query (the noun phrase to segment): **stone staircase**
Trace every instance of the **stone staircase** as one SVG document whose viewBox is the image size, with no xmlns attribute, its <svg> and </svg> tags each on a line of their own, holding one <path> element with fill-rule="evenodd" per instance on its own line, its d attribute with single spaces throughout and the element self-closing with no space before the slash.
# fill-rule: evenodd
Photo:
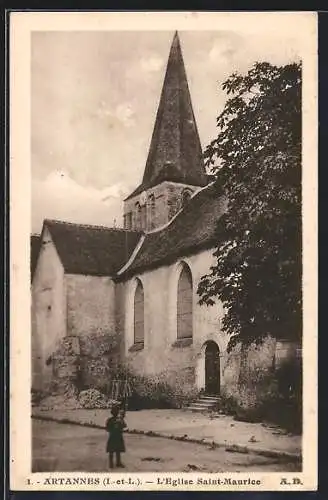
<svg viewBox="0 0 328 500">
<path fill-rule="evenodd" d="M 193 412 L 199 412 L 206 413 L 218 408 L 218 404 L 220 400 L 220 397 L 215 395 L 199 395 L 199 397 L 194 401 L 184 408 L 185 410 Z"/>
</svg>

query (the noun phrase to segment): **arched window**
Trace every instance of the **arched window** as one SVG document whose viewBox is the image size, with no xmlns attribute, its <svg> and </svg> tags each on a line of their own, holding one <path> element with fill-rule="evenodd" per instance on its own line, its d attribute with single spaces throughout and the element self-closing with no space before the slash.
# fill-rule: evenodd
<svg viewBox="0 0 328 500">
<path fill-rule="evenodd" d="M 192 284 L 192 279 L 191 272 L 188 266 L 184 264 L 180 275 L 178 283 L 177 302 L 177 338 L 180 339 L 192 338 L 192 303 L 193 299 Z"/>
<path fill-rule="evenodd" d="M 124 228 L 127 229 L 132 229 L 132 213 L 130 212 L 125 214 L 124 215 Z"/>
<path fill-rule="evenodd" d="M 136 289 L 134 299 L 134 344 L 144 344 L 144 293 L 142 283 L 138 280 L 137 288 Z"/>
<path fill-rule="evenodd" d="M 155 226 L 155 211 L 156 207 L 155 202 L 155 195 L 153 194 L 152 193 L 149 197 L 149 213 L 150 215 L 149 220 L 150 218 L 149 224 L 149 228 L 150 230 L 154 228 Z"/>
<path fill-rule="evenodd" d="M 147 209 L 146 205 L 143 205 L 141 208 L 141 216 L 140 229 L 145 230 L 147 229 Z"/>
<path fill-rule="evenodd" d="M 141 223 L 141 208 L 139 203 L 137 202 L 135 206 L 135 229 L 140 229 Z"/>
</svg>

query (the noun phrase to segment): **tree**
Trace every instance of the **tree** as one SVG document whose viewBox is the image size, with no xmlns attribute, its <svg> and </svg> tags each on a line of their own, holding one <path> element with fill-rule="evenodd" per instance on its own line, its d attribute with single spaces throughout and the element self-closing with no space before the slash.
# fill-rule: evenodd
<svg viewBox="0 0 328 500">
<path fill-rule="evenodd" d="M 215 261 L 208 274 L 201 279 L 198 289 L 200 303 L 213 304 L 218 297 L 224 306 L 223 330 L 230 335 L 229 350 L 239 341 L 245 345 L 260 341 L 267 335 L 285 339 L 296 340 L 300 338 L 302 327 L 302 302 L 301 283 L 302 279 L 301 196 L 301 62 L 279 67 L 266 63 L 257 63 L 244 75 L 235 73 L 224 82 L 223 88 L 229 96 L 222 113 L 217 119 L 218 135 L 207 147 L 204 154 L 206 165 L 215 177 L 214 185 L 218 195 L 224 195 L 227 199 L 227 211 L 217 223 Z"/>
</svg>

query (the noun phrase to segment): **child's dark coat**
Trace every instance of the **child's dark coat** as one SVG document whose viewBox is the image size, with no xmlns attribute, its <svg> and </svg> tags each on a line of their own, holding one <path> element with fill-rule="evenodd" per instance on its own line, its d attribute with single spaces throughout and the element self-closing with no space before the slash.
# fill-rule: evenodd
<svg viewBox="0 0 328 500">
<path fill-rule="evenodd" d="M 113 416 L 106 421 L 106 429 L 109 434 L 106 450 L 108 453 L 119 452 L 125 452 L 125 445 L 123 437 L 123 430 L 126 426 L 125 422 L 117 417 Z"/>
</svg>

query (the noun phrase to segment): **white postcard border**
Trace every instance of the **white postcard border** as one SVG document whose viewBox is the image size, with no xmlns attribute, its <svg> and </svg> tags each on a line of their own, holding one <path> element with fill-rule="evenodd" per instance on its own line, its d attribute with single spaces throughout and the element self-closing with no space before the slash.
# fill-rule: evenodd
<svg viewBox="0 0 328 500">
<path fill-rule="evenodd" d="M 167 12 L 157 13 L 139 13 L 12 12 L 10 17 L 10 283 L 10 487 L 14 490 L 136 490 L 233 490 L 237 491 L 260 490 L 312 490 L 317 488 L 317 274 L 317 167 L 318 163 L 317 68 L 317 14 L 312 12 L 232 13 Z M 302 54 L 303 66 L 303 219 L 304 329 L 303 349 L 304 371 L 303 404 L 304 408 L 303 457 L 303 473 L 269 473 L 205 474 L 177 473 L 165 474 L 149 473 L 145 474 L 125 473 L 122 477 L 134 477 L 136 484 L 103 484 L 110 474 L 31 473 L 31 412 L 30 397 L 31 351 L 30 320 L 30 277 L 29 273 L 31 209 L 30 100 L 30 53 L 31 31 L 128 30 L 219 30 L 221 25 L 238 31 L 238 26 L 248 26 L 251 34 L 253 28 L 266 32 L 277 27 L 277 17 L 280 23 L 289 23 L 290 30 L 297 29 L 303 36 Z M 50 485 L 45 483 L 47 477 L 71 478 L 78 477 L 99 478 L 99 483 L 88 486 L 64 485 Z M 260 484 L 197 485 L 197 480 L 200 475 L 203 479 L 216 477 L 260 481 Z M 196 484 L 168 485 L 157 483 L 157 477 L 177 479 L 194 480 Z M 295 477 L 300 478 L 302 484 L 293 484 Z M 281 482 L 282 477 L 286 478 L 287 484 Z"/>
</svg>

